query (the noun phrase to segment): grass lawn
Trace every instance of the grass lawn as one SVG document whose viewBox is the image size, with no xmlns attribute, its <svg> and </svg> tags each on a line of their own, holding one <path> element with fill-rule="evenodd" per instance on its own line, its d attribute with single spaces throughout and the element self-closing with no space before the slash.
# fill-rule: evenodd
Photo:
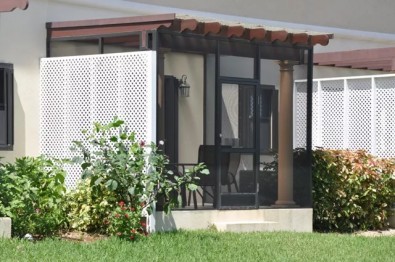
<svg viewBox="0 0 395 262">
<path fill-rule="evenodd" d="M 16 239 L 6 240 L 0 240 L 0 261 L 80 261 L 84 262 L 89 261 L 185 261 L 189 262 L 196 261 L 394 261 L 395 255 L 395 237 L 366 237 L 350 235 L 307 233 L 245 233 L 241 234 L 233 233 L 220 233 L 213 231 L 197 231 L 185 232 L 181 232 L 154 234 L 146 239 L 134 243 L 111 239 L 103 240 L 92 243 L 81 243 L 48 239 L 34 243 Z"/>
</svg>

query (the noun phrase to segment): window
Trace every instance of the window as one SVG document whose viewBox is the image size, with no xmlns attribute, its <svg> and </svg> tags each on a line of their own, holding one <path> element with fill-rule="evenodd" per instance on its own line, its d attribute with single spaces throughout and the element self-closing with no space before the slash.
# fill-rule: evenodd
<svg viewBox="0 0 395 262">
<path fill-rule="evenodd" d="M 12 150 L 13 146 L 13 64 L 8 64 L 0 63 L 0 150 Z"/>
<path fill-rule="evenodd" d="M 260 147 L 261 153 L 268 153 L 272 151 L 278 151 L 278 90 L 276 90 L 274 86 L 266 85 L 261 85 L 258 95 L 258 100 L 260 140 Z M 241 85 L 239 91 L 240 91 L 239 100 L 239 113 L 240 111 L 239 119 L 240 123 L 239 127 L 240 141 L 240 145 L 250 145 L 247 147 L 252 147 L 254 142 L 254 123 L 253 125 L 254 117 L 254 86 Z"/>
</svg>

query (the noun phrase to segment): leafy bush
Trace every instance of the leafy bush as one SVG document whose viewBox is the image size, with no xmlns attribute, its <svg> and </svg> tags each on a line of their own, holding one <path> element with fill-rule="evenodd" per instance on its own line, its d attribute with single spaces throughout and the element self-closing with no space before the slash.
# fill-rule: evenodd
<svg viewBox="0 0 395 262">
<path fill-rule="evenodd" d="M 65 191 L 64 181 L 65 177 L 65 173 L 62 168 L 51 160 L 41 157 L 23 157 L 16 160 L 14 164 L 7 163 L 0 166 L 0 216 L 7 216 L 12 218 L 12 232 L 14 236 L 22 236 L 27 233 L 44 236 L 53 235 L 64 225 L 65 217 L 62 208 L 62 201 Z"/>
<path fill-rule="evenodd" d="M 386 227 L 391 204 L 395 201 L 395 192 L 394 188 L 395 174 L 395 161 L 376 158 L 363 151 L 358 151 L 354 152 L 345 150 L 320 150 L 313 151 L 313 185 L 314 213 L 314 229 L 324 231 L 336 231 L 349 232 L 357 230 L 378 229 Z"/>
<path fill-rule="evenodd" d="M 168 159 L 158 148 L 154 143 L 146 145 L 144 141 L 137 141 L 133 132 L 129 133 L 122 127 L 123 121 L 116 118 L 113 121 L 106 125 L 95 123 L 92 134 L 87 135 L 85 142 L 79 141 L 74 141 L 75 149 L 83 155 L 80 157 L 75 157 L 73 161 L 79 163 L 83 169 L 82 178 L 85 179 L 89 178 L 92 189 L 102 193 L 100 189 L 104 186 L 115 195 L 117 201 L 123 201 L 127 207 L 143 207 L 135 210 L 139 217 L 144 217 L 151 213 L 153 204 L 157 201 L 159 196 L 163 197 L 164 201 L 164 209 L 168 212 L 172 206 L 177 205 L 179 189 L 181 184 L 185 184 L 190 190 L 194 190 L 198 187 L 193 183 L 199 178 L 193 174 L 199 173 L 206 173 L 208 172 L 201 163 L 182 176 L 177 176 L 167 169 L 169 163 Z M 175 197 L 174 192 L 178 192 Z"/>
<path fill-rule="evenodd" d="M 85 180 L 81 180 L 77 186 L 76 189 L 72 190 L 66 194 L 66 206 L 65 211 L 67 215 L 68 229 L 77 230 L 87 232 L 107 233 L 108 227 L 108 223 L 102 223 L 109 217 L 117 203 L 115 195 L 112 191 L 110 191 L 103 185 L 99 185 L 96 187 L 92 188 L 90 184 L 91 182 L 89 178 Z"/>
<path fill-rule="evenodd" d="M 126 204 L 122 201 L 120 201 L 117 207 L 105 222 L 107 224 L 109 224 L 109 233 L 117 236 L 120 238 L 134 241 L 138 239 L 139 237 L 147 235 L 146 226 L 146 218 L 142 218 L 141 216 L 143 205 L 131 206 Z"/>
</svg>

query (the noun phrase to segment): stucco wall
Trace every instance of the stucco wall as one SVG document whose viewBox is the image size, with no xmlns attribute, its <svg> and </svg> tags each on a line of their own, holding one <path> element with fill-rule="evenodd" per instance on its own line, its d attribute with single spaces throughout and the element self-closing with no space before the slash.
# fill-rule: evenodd
<svg viewBox="0 0 395 262">
<path fill-rule="evenodd" d="M 203 131 L 204 127 L 203 123 L 204 101 L 204 56 L 198 55 L 175 53 L 166 53 L 164 61 L 165 75 L 172 75 L 179 79 L 183 75 L 187 75 L 187 81 L 191 87 L 189 97 L 179 97 L 179 131 L 179 163 L 196 163 L 198 159 L 198 149 L 200 144 L 203 144 Z"/>
<path fill-rule="evenodd" d="M 39 74 L 40 58 L 45 57 L 46 53 L 46 34 L 45 23 L 53 21 L 73 20 L 95 18 L 99 18 L 137 15 L 130 12 L 125 12 L 95 8 L 90 8 L 77 5 L 68 5 L 62 2 L 43 0 L 35 0 L 30 1 L 29 8 L 23 11 L 18 9 L 12 12 L 0 14 L 0 62 L 10 63 L 14 64 L 14 114 L 15 126 L 14 137 L 15 142 L 13 151 L 0 151 L 0 157 L 5 157 L 5 161 L 10 161 L 17 157 L 27 155 L 35 155 L 39 154 L 40 89 L 39 80 Z"/>
</svg>

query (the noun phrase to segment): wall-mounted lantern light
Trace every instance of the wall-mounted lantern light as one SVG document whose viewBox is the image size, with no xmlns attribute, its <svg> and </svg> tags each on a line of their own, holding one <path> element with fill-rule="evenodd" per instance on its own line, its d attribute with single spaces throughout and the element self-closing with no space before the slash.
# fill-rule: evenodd
<svg viewBox="0 0 395 262">
<path fill-rule="evenodd" d="M 180 96 L 183 97 L 189 97 L 190 86 L 186 81 L 187 77 L 186 75 L 182 75 L 181 79 L 179 81 Z"/>
</svg>

